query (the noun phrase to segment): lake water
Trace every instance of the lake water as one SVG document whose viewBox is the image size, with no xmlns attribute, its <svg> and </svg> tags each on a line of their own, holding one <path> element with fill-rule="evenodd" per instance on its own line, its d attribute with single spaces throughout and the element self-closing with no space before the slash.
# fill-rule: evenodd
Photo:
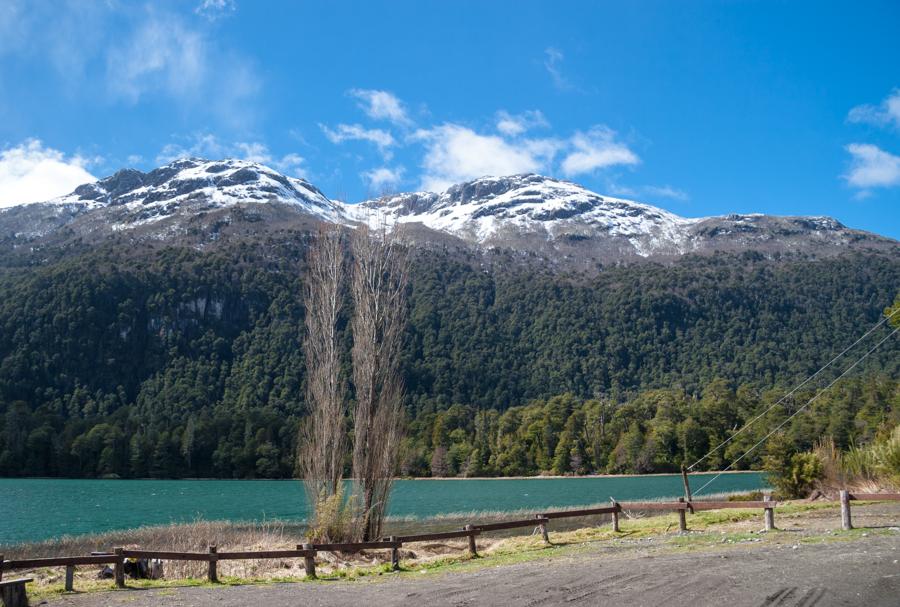
<svg viewBox="0 0 900 607">
<path fill-rule="evenodd" d="M 260 521 L 273 519 L 300 522 L 305 519 L 306 507 L 302 485 L 299 481 L 177 480 L 78 480 L 56 479 L 0 479 L 0 545 L 54 538 L 67 534 L 73 535 L 197 520 Z M 580 506 L 608 502 L 611 496 L 621 501 L 675 497 L 683 494 L 681 475 L 656 476 L 536 479 L 401 480 L 396 482 L 389 510 L 391 516 L 425 518 L 441 514 Z M 708 490 L 718 492 L 748 491 L 765 487 L 764 475 L 757 473 L 724 474 Z M 692 486 L 697 487 L 712 475 L 691 475 Z"/>
</svg>

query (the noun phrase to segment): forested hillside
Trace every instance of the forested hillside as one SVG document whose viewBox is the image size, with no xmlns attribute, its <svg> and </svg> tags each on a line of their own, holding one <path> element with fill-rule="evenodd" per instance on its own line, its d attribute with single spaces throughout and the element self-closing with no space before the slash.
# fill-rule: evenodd
<svg viewBox="0 0 900 607">
<path fill-rule="evenodd" d="M 414 474 L 521 474 L 545 471 L 568 472 L 669 470 L 703 450 L 794 381 L 812 372 L 875 323 L 900 286 L 900 260 L 884 255 L 847 255 L 819 260 L 767 259 L 756 253 L 686 257 L 673 264 L 646 263 L 607 268 L 592 276 L 564 275 L 519 263 L 513 254 L 445 252 L 422 249 L 415 254 L 409 299 L 409 328 L 403 357 L 409 421 L 403 472 Z M 208 252 L 172 247 L 138 252 L 104 247 L 50 261 L 0 269 L 0 475 L 285 477 L 293 474 L 298 423 L 303 414 L 302 296 L 303 242 L 300 238 L 228 244 Z M 898 341 L 893 339 L 832 397 L 795 425 L 801 447 L 825 431 L 844 443 L 873 434 L 884 420 L 898 415 Z"/>
</svg>

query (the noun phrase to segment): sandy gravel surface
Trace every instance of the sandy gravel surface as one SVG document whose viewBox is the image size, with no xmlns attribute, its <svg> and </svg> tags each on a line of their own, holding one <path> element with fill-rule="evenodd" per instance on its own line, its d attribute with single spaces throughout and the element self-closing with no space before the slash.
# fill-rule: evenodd
<svg viewBox="0 0 900 607">
<path fill-rule="evenodd" d="M 414 572 L 349 582 L 300 583 L 210 588 L 177 588 L 107 592 L 57 597 L 48 602 L 55 607 L 147 606 L 184 607 L 262 606 L 283 607 L 302 605 L 336 606 L 353 605 L 372 607 L 383 605 L 473 606 L 626 605 L 695 605 L 823 607 L 837 605 L 897 607 L 900 603 L 900 531 L 896 527 L 900 510 L 895 506 L 873 512 L 866 521 L 861 515 L 857 523 L 873 526 L 872 534 L 851 540 L 802 543 L 800 532 L 780 532 L 777 542 L 726 544 L 685 550 L 663 542 L 597 542 L 574 554 L 509 565 L 490 566 L 490 559 L 483 560 L 483 567 L 467 571 L 419 574 Z"/>
</svg>

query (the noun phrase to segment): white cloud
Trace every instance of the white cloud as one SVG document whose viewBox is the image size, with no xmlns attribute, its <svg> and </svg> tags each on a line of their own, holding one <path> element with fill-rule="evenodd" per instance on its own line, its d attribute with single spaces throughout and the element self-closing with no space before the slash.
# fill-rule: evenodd
<svg viewBox="0 0 900 607">
<path fill-rule="evenodd" d="M 843 176 L 851 186 L 862 188 L 885 187 L 900 186 L 900 157 L 887 152 L 872 144 L 865 144 L 856 143 L 847 145 L 846 150 L 851 154 L 852 158 L 849 172 Z"/>
<path fill-rule="evenodd" d="M 358 124 L 339 124 L 336 130 L 331 129 L 325 125 L 319 125 L 326 136 L 332 143 L 339 144 L 348 140 L 359 140 L 368 141 L 375 144 L 382 151 L 396 143 L 391 133 L 380 129 L 367 129 Z"/>
<path fill-rule="evenodd" d="M 178 159 L 192 157 L 214 159 L 223 158 L 230 155 L 226 150 L 226 146 L 219 142 L 217 137 L 208 133 L 201 133 L 191 136 L 188 145 L 173 143 L 166 144 L 156 158 L 156 163 L 161 165 L 170 163 Z"/>
<path fill-rule="evenodd" d="M 205 17 L 210 20 L 214 21 L 220 18 L 227 16 L 235 11 L 237 7 L 235 0 L 203 0 L 195 9 L 195 13 Z"/>
<path fill-rule="evenodd" d="M 176 97 L 195 96 L 205 83 L 207 75 L 207 45 L 203 35 L 187 27 L 177 18 L 170 16 L 151 15 L 127 40 L 123 46 L 111 50 L 107 59 L 107 77 L 112 92 L 134 103 L 147 93 L 162 92 Z"/>
<path fill-rule="evenodd" d="M 372 190 L 379 192 L 397 185 L 401 181 L 404 170 L 402 167 L 393 168 L 387 167 L 379 167 L 363 173 L 362 175 Z"/>
<path fill-rule="evenodd" d="M 900 129 L 900 88 L 893 90 L 890 95 L 877 106 L 868 104 L 857 106 L 851 109 L 847 117 L 848 121 L 855 123 L 865 123 L 883 127 L 891 125 Z"/>
<path fill-rule="evenodd" d="M 278 159 L 273 162 L 273 167 L 283 173 L 297 177 L 305 177 L 307 172 L 305 166 L 305 159 L 296 153 L 289 153 Z"/>
<path fill-rule="evenodd" d="M 631 165 L 638 164 L 640 160 L 636 154 L 623 144 L 616 141 L 615 132 L 605 126 L 596 126 L 586 132 L 577 132 L 571 139 L 571 143 L 574 150 L 565 157 L 561 166 L 562 172 L 568 176 L 590 173 L 598 169 L 605 168 L 616 165 Z"/>
<path fill-rule="evenodd" d="M 655 186 L 649 185 L 641 187 L 641 190 L 645 192 L 650 196 L 673 199 L 674 200 L 685 201 L 690 199 L 689 195 L 684 191 L 667 185 L 663 186 Z"/>
<path fill-rule="evenodd" d="M 545 57 L 544 62 L 544 66 L 550 76 L 555 87 L 560 90 L 571 90 L 573 87 L 571 83 L 562 73 L 561 68 L 561 64 L 564 58 L 564 54 L 558 49 L 553 47 L 549 47 L 544 50 Z"/>
<path fill-rule="evenodd" d="M 549 123 L 544 116 L 539 110 L 526 111 L 517 115 L 512 115 L 502 109 L 497 115 L 497 130 L 502 134 L 513 137 L 520 135 L 531 129 L 541 127 L 548 127 Z"/>
<path fill-rule="evenodd" d="M 223 48 L 203 30 L 185 22 L 180 16 L 158 12 L 149 7 L 132 28 L 128 28 L 105 50 L 107 88 L 113 99 L 135 104 L 144 99 L 170 98 L 183 107 L 214 115 L 230 126 L 244 128 L 255 119 L 256 105 L 248 102 L 261 89 L 261 82 L 251 61 L 240 55 Z"/>
<path fill-rule="evenodd" d="M 429 129 L 421 129 L 412 135 L 411 140 L 420 142 L 426 147 L 422 164 L 424 171 L 421 182 L 423 190 L 442 191 L 453 184 L 484 176 L 497 176 L 533 172 L 552 173 L 557 165 L 557 156 L 564 155 L 559 167 L 565 175 L 572 176 L 618 165 L 632 165 L 640 162 L 639 157 L 624 144 L 617 141 L 615 132 L 605 126 L 597 126 L 586 132 L 579 132 L 567 139 L 549 137 L 524 139 L 511 138 L 490 134 L 481 134 L 465 126 L 450 123 Z"/>
<path fill-rule="evenodd" d="M 15 0 L 0 3 L 0 54 L 6 51 L 19 47 L 23 42 L 26 36 L 23 25 L 23 10 L 24 4 Z"/>
<path fill-rule="evenodd" d="M 212 159 L 235 158 L 270 166 L 283 173 L 298 177 L 305 176 L 305 159 L 295 153 L 289 153 L 281 157 L 273 156 L 267 145 L 261 142 L 245 142 L 225 143 L 221 141 L 214 135 L 207 133 L 200 133 L 192 136 L 188 144 L 184 145 L 176 143 L 167 144 L 156 158 L 158 165 L 167 164 L 182 158 L 197 158 Z"/>
<path fill-rule="evenodd" d="M 237 152 L 236 156 L 244 160 L 264 164 L 272 163 L 272 157 L 266 145 L 259 142 L 239 142 L 233 145 Z"/>
<path fill-rule="evenodd" d="M 348 93 L 357 99 L 360 107 L 370 118 L 378 120 L 387 120 L 401 126 L 407 126 L 413 124 L 404 105 L 396 96 L 389 92 L 381 90 L 363 89 L 352 89 Z"/>
<path fill-rule="evenodd" d="M 479 134 L 468 128 L 453 124 L 447 124 L 427 130 L 420 130 L 415 134 L 415 138 L 425 143 L 426 151 L 423 165 L 425 172 L 422 178 L 422 188 L 432 191 L 443 191 L 452 184 L 487 175 L 497 176 L 540 171 L 545 167 L 540 158 L 524 147 L 511 144 L 499 136 Z"/>
<path fill-rule="evenodd" d="M 689 200 L 689 195 L 685 192 L 667 185 L 665 186 L 644 185 L 638 186 L 626 186 L 612 182 L 608 182 L 605 189 L 615 196 L 626 196 L 634 199 L 653 198 L 667 198 L 675 200 L 684 201 Z"/>
<path fill-rule="evenodd" d="M 87 161 L 78 156 L 67 157 L 60 151 L 44 146 L 40 140 L 30 139 L 17 146 L 0 151 L 0 207 L 6 207 L 24 203 L 42 201 L 70 193 L 79 185 L 97 180 L 85 168 Z"/>
</svg>

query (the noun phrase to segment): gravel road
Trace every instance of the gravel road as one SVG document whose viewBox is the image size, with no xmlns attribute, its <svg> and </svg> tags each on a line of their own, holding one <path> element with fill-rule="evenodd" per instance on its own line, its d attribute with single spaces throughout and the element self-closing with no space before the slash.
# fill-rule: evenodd
<svg viewBox="0 0 900 607">
<path fill-rule="evenodd" d="M 48 603 L 55 607 L 147 606 L 182 607 L 266 606 L 273 607 L 363 605 L 367 607 L 425 605 L 430 607 L 592 605 L 641 606 L 678 605 L 827 607 L 840 605 L 897 607 L 900 603 L 900 532 L 848 541 L 813 545 L 799 544 L 722 546 L 688 552 L 651 548 L 621 551 L 600 546 L 585 553 L 512 565 L 497 566 L 466 572 L 388 575 L 369 581 L 282 584 L 212 588 L 176 588 L 95 593 L 55 598 Z"/>
</svg>

